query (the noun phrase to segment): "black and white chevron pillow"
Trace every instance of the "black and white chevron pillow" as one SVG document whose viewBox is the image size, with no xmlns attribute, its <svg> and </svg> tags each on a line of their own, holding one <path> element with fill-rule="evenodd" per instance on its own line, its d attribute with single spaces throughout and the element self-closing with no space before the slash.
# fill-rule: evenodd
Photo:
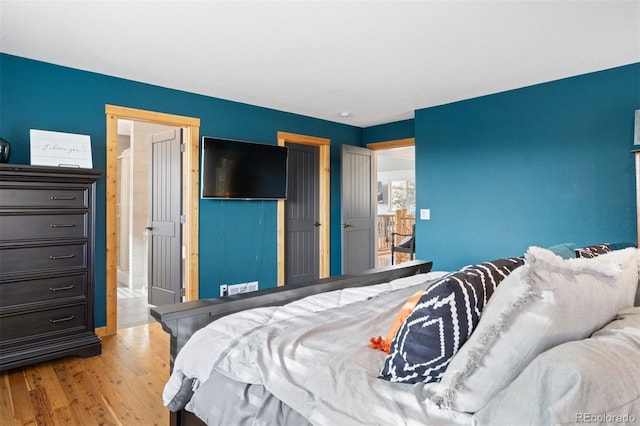
<svg viewBox="0 0 640 426">
<path fill-rule="evenodd" d="M 425 290 L 419 301 L 399 329 L 390 346 L 390 352 L 385 361 L 379 377 L 393 382 L 414 383 L 439 381 L 450 361 L 472 333 L 480 318 L 482 310 L 500 282 L 515 269 L 524 264 L 523 258 L 506 258 L 468 266 L 445 276 Z"/>
<path fill-rule="evenodd" d="M 593 258 L 601 254 L 605 254 L 611 252 L 611 247 L 609 243 L 603 244 L 598 244 L 585 247 L 579 248 L 575 250 L 576 256 L 578 258 Z"/>
</svg>

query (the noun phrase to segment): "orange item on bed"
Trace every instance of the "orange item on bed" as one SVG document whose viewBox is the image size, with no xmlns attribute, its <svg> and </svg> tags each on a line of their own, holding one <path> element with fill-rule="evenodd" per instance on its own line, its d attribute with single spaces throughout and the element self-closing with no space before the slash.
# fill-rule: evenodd
<svg viewBox="0 0 640 426">
<path fill-rule="evenodd" d="M 378 349 L 387 353 L 390 353 L 390 346 L 392 341 L 401 325 L 412 311 L 415 306 L 424 292 L 424 288 L 410 296 L 407 300 L 394 320 L 385 338 L 383 340 L 382 336 L 374 337 L 370 338 L 369 346 L 375 349 Z"/>
</svg>

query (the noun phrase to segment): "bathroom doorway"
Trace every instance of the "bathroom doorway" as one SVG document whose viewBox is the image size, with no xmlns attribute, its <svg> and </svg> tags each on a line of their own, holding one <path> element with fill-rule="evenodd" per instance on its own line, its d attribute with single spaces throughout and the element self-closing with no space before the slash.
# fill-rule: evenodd
<svg viewBox="0 0 640 426">
<path fill-rule="evenodd" d="M 150 267 L 150 263 L 157 254 L 152 241 L 154 234 L 153 226 L 154 192 L 157 188 L 155 174 L 165 174 L 171 177 L 162 181 L 174 181 L 178 188 L 178 194 L 168 200 L 179 214 L 182 202 L 179 192 L 181 181 L 175 182 L 174 176 L 180 177 L 180 137 L 166 138 L 167 134 L 180 135 L 182 129 L 165 125 L 140 121 L 118 119 L 117 206 L 117 319 L 118 329 L 149 323 L 153 320 L 149 314 L 149 309 L 155 302 L 149 293 L 153 285 L 150 277 L 155 276 L 159 268 Z M 164 169 L 170 165 L 163 165 L 163 169 L 158 172 L 156 159 L 157 155 L 152 147 L 160 136 L 163 140 L 168 139 L 171 144 L 179 144 L 173 151 L 177 151 L 177 170 Z M 163 268 L 179 272 L 167 280 L 181 288 L 180 278 L 182 267 L 181 255 L 175 253 L 163 262 Z M 176 234 L 178 251 L 180 247 L 180 227 L 178 222 Z M 178 292 L 176 303 L 180 301 Z"/>
</svg>

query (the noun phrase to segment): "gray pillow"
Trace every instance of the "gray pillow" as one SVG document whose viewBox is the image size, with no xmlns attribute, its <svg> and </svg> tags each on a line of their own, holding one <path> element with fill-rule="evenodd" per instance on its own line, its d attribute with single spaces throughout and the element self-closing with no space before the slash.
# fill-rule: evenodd
<svg viewBox="0 0 640 426">
<path fill-rule="evenodd" d="M 586 339 L 561 344 L 539 355 L 514 381 L 474 415 L 474 425 L 507 425 L 526 424 L 537 425 L 595 423 L 635 423 L 632 417 L 640 415 L 640 381 L 637 374 L 640 342 L 640 307 L 623 309 L 615 319 Z"/>
<path fill-rule="evenodd" d="M 613 252 L 589 259 L 578 258 L 565 260 L 542 248 L 531 247 L 525 256 L 525 265 L 517 269 L 502 282 L 489 301 L 473 334 L 452 360 L 432 401 L 442 408 L 451 408 L 458 411 L 474 413 L 482 408 L 496 394 L 514 380 L 537 355 L 561 343 L 583 339 L 610 321 L 620 309 L 632 306 L 638 280 L 638 267 L 640 252 L 633 248 Z"/>
</svg>

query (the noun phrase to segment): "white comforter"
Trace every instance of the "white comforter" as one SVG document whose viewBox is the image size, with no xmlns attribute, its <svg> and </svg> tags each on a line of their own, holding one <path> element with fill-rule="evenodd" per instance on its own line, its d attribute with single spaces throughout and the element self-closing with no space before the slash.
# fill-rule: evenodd
<svg viewBox="0 0 640 426">
<path fill-rule="evenodd" d="M 391 282 L 365 287 L 358 287 L 323 293 L 301 299 L 283 306 L 266 307 L 253 309 L 230 315 L 217 320 L 196 332 L 185 345 L 176 358 L 173 371 L 163 391 L 163 398 L 165 405 L 169 404 L 180 388 L 185 377 L 194 378 L 198 381 L 203 382 L 207 380 L 212 370 L 214 363 L 219 359 L 221 354 L 240 340 L 247 334 L 254 330 L 267 324 L 293 317 L 306 315 L 323 310 L 342 306 L 372 297 L 384 292 L 420 285 L 443 276 L 447 273 L 435 271 L 425 274 L 421 274 L 398 279 Z M 380 334 L 386 333 L 381 330 Z"/>
<path fill-rule="evenodd" d="M 259 308 L 225 317 L 196 332 L 177 357 L 172 375 L 164 390 L 163 396 L 166 406 L 172 401 L 186 378 L 195 378 L 195 387 L 209 379 L 210 374 L 215 371 L 239 382 L 262 385 L 272 394 L 315 424 L 426 424 L 469 424 L 469 416 L 442 410 L 423 402 L 431 392 L 429 386 L 393 384 L 376 378 L 386 354 L 368 347 L 369 337 L 385 334 L 401 306 L 412 293 L 446 273 L 433 272 L 399 279 L 385 284 L 325 293 L 309 297 L 282 307 Z"/>
<path fill-rule="evenodd" d="M 288 423 L 302 424 L 301 417 L 316 425 L 492 425 L 568 423 L 582 422 L 578 415 L 599 415 L 607 422 L 608 416 L 633 416 L 640 420 L 640 381 L 636 378 L 640 367 L 640 307 L 622 311 L 619 318 L 594 334 L 592 338 L 560 345 L 542 354 L 531 363 L 514 382 L 475 415 L 440 409 L 428 401 L 439 384 L 415 385 L 392 383 L 376 378 L 386 354 L 368 347 L 369 337 L 384 335 L 402 305 L 420 286 L 425 288 L 445 273 L 428 273 L 370 287 L 349 289 L 312 296 L 285 306 L 254 309 L 223 318 L 198 331 L 178 355 L 173 372 L 162 394 L 168 407 L 188 385 L 203 386 L 187 408 L 200 413 L 214 409 L 209 397 L 216 399 L 229 388 L 229 395 L 239 389 L 250 407 L 256 401 L 273 403 L 275 397 L 287 406 L 255 415 L 240 413 L 248 424 L 273 424 L 275 411 L 278 419 L 295 419 Z M 205 403 L 196 410 L 194 399 Z M 221 418 L 205 413 L 201 418 Z M 236 405 L 227 405 L 225 409 L 235 410 Z M 221 387 L 212 386 L 214 377 Z"/>
</svg>

